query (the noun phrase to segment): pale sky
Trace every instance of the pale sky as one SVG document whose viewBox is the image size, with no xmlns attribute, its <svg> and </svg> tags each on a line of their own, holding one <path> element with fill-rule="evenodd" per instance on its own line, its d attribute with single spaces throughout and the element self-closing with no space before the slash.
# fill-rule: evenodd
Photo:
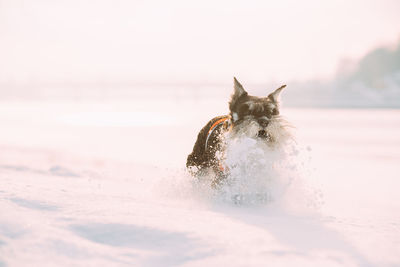
<svg viewBox="0 0 400 267">
<path fill-rule="evenodd" d="M 334 76 L 344 59 L 357 60 L 375 47 L 382 45 L 392 45 L 400 41 L 400 1 L 388 0 L 319 1 L 315 0 L 249 1 L 214 1 L 210 0 L 196 1 L 131 1 L 115 0 L 111 1 L 45 0 L 30 1 L 12 0 L 0 0 L 0 81 L 29 82 L 34 81 L 104 81 L 153 82 L 231 82 L 233 74 L 248 82 L 265 82 L 330 78 Z"/>
</svg>

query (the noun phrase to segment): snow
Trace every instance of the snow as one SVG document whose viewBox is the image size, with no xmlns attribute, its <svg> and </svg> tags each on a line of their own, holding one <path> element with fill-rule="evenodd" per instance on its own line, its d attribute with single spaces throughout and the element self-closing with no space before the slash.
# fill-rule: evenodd
<svg viewBox="0 0 400 267">
<path fill-rule="evenodd" d="M 294 156 L 299 172 L 285 192 L 270 202 L 235 204 L 231 201 L 215 198 L 212 191 L 196 183 L 184 170 L 186 156 L 191 150 L 198 132 L 207 120 L 225 110 L 227 101 L 217 99 L 207 102 L 178 102 L 115 100 L 106 101 L 3 101 L 0 106 L 0 120 L 2 127 L 0 134 L 0 266 L 347 266 L 400 266 L 400 197 L 398 193 L 400 166 L 400 111 L 387 109 L 282 109 L 282 114 L 296 127 L 295 134 L 299 154 Z"/>
</svg>

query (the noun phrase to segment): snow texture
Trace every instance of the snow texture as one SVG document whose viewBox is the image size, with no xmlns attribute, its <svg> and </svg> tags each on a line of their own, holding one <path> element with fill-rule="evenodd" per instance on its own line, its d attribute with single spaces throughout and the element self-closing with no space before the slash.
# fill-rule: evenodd
<svg viewBox="0 0 400 267">
<path fill-rule="evenodd" d="M 200 103 L 196 105 L 177 102 L 174 108 L 164 103 L 153 103 L 147 110 L 144 103 L 112 100 L 115 102 L 44 102 L 24 101 L 1 103 L 0 108 L 0 120 L 2 127 L 0 135 L 0 266 L 400 266 L 400 197 L 398 193 L 400 166 L 400 110 L 296 109 L 282 109 L 282 113 L 296 128 L 293 134 L 295 139 L 279 149 L 264 148 L 253 139 L 243 139 L 231 145 L 227 161 L 232 170 L 231 181 L 218 190 L 211 189 L 204 181 L 198 181 L 186 173 L 184 167 L 186 156 L 192 148 L 198 131 L 206 121 L 212 117 L 221 104 Z"/>
</svg>

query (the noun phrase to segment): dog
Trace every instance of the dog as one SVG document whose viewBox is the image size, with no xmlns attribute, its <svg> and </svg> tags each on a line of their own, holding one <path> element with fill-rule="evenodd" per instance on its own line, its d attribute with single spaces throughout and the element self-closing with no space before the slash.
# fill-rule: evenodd
<svg viewBox="0 0 400 267">
<path fill-rule="evenodd" d="M 286 125 L 285 121 L 280 117 L 280 95 L 282 91 L 287 85 L 283 85 L 275 90 L 266 97 L 260 97 L 249 95 L 240 82 L 234 76 L 234 91 L 229 102 L 229 114 L 213 118 L 200 130 L 192 152 L 187 158 L 186 167 L 193 176 L 197 177 L 201 177 L 212 173 L 214 177 L 212 184 L 214 187 L 221 183 L 229 174 L 229 169 L 224 165 L 225 151 L 227 138 L 233 138 L 239 136 L 245 136 L 261 140 L 272 147 L 288 136 L 287 132 L 285 131 Z"/>
</svg>

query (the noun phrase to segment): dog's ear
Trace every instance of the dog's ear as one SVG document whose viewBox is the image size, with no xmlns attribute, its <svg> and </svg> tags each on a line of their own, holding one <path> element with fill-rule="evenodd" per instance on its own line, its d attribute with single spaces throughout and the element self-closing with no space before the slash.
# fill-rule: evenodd
<svg viewBox="0 0 400 267">
<path fill-rule="evenodd" d="M 247 96 L 247 93 L 243 87 L 240 83 L 236 78 L 235 76 L 234 78 L 234 93 L 232 97 L 233 99 L 233 97 L 237 97 L 237 98 L 241 97 L 241 96 L 246 94 Z"/>
<path fill-rule="evenodd" d="M 237 101 L 243 96 L 245 96 L 248 94 L 243 87 L 235 77 L 234 78 L 234 91 L 231 97 L 231 101 L 229 103 L 229 107 L 232 112 L 235 109 Z"/>
<path fill-rule="evenodd" d="M 286 87 L 286 85 L 282 85 L 282 86 L 275 90 L 275 91 L 268 95 L 268 98 L 274 102 L 279 102 L 280 98 L 280 94 L 282 90 Z"/>
</svg>

